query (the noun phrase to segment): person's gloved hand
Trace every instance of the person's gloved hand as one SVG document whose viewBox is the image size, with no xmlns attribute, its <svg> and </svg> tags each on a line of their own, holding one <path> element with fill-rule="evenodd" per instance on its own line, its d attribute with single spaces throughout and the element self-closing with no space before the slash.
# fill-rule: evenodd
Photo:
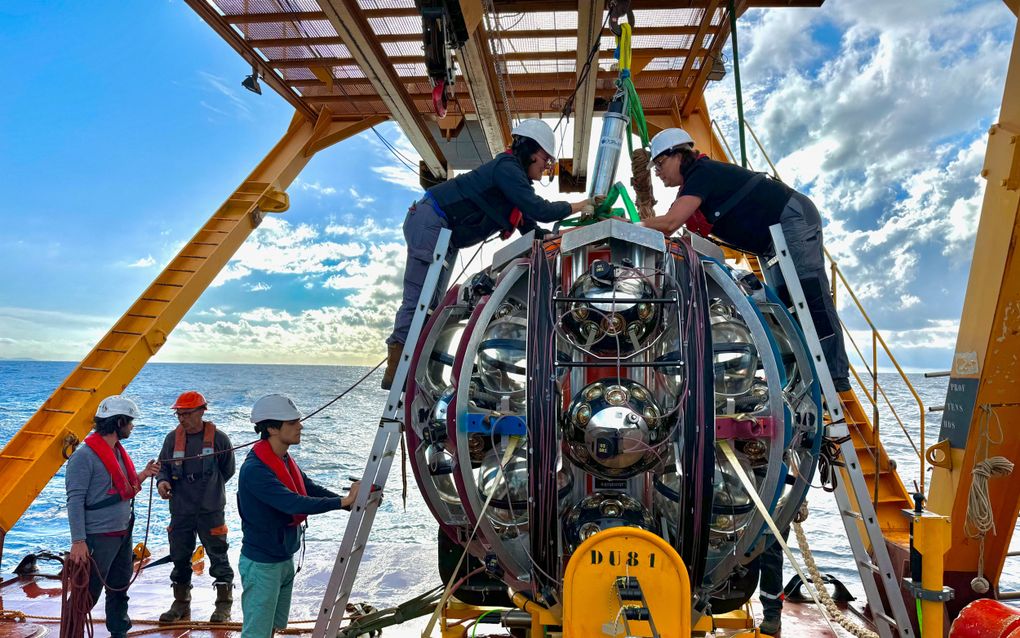
<svg viewBox="0 0 1020 638">
<path fill-rule="evenodd" d="M 600 208 L 606 201 L 607 197 L 603 195 L 599 195 L 592 198 L 593 207 L 596 209 Z"/>
</svg>

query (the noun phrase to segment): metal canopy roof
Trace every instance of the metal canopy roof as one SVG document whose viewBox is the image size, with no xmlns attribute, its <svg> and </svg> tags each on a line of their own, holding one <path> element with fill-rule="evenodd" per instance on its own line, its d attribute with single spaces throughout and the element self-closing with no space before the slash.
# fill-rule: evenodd
<svg viewBox="0 0 1020 638">
<path fill-rule="evenodd" d="M 190 6 L 261 73 L 263 80 L 311 120 L 326 106 L 334 119 L 362 119 L 374 116 L 390 117 L 400 124 L 435 176 L 445 174 L 445 161 L 434 137 L 436 118 L 422 45 L 422 20 L 413 0 L 187 0 Z M 455 53 L 457 73 L 447 119 L 478 119 L 489 147 L 495 153 L 507 142 L 509 116 L 559 115 L 578 86 L 569 116 L 587 120 L 614 93 L 614 37 L 604 26 L 606 0 L 459 0 L 470 35 L 469 44 Z M 634 22 L 632 45 L 633 79 L 647 115 L 689 114 L 699 102 L 714 62 L 730 32 L 726 0 L 631 0 Z M 824 0 L 741 0 L 736 3 L 738 13 L 753 7 L 818 7 Z M 579 82 L 579 73 L 597 37 L 600 49 L 588 77 Z M 454 131 L 456 122 L 439 122 L 438 131 Z"/>
</svg>

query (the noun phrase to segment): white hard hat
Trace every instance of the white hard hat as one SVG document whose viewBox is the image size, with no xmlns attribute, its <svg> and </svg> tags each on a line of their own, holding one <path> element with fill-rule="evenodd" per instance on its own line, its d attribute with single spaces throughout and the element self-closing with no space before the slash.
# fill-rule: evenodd
<svg viewBox="0 0 1020 638">
<path fill-rule="evenodd" d="M 258 399 L 253 406 L 250 419 L 252 423 L 258 423 L 265 420 L 274 420 L 283 422 L 296 420 L 302 418 L 302 414 L 290 398 L 281 394 L 269 394 Z"/>
<path fill-rule="evenodd" d="M 679 128 L 669 128 L 663 130 L 654 136 L 651 142 L 651 159 L 653 160 L 663 153 L 677 146 L 688 144 L 693 145 L 695 140 L 684 130 Z"/>
<path fill-rule="evenodd" d="M 525 119 L 512 129 L 512 135 L 526 137 L 535 140 L 545 152 L 549 154 L 553 159 L 557 159 L 556 150 L 555 133 L 548 123 L 540 119 Z"/>
<path fill-rule="evenodd" d="M 133 419 L 139 417 L 140 413 L 137 406 L 132 400 L 120 395 L 113 395 L 103 400 L 99 405 L 96 414 L 96 418 L 106 418 L 121 415 L 127 416 Z"/>
</svg>

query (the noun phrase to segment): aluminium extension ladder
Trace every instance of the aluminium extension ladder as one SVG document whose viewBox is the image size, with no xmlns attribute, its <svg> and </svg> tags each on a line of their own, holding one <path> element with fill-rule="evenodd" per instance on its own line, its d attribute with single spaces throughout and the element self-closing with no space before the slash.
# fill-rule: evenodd
<svg viewBox="0 0 1020 638">
<path fill-rule="evenodd" d="M 379 425 L 378 431 L 361 482 L 362 486 L 352 510 L 318 614 L 312 637 L 317 638 L 335 638 L 339 630 L 389 473 L 391 465 L 403 432 L 403 396 L 412 356 L 431 309 L 431 304 L 438 286 L 449 279 L 443 275 L 454 266 L 446 260 L 451 234 L 449 229 L 441 229 L 439 236 L 404 346 Z"/>
<path fill-rule="evenodd" d="M 913 638 L 915 634 L 906 608 L 883 535 L 847 425 L 839 396 L 835 389 L 799 279 L 780 224 L 770 226 L 776 256 L 767 262 L 770 267 L 777 263 L 793 304 L 790 311 L 797 319 L 803 331 L 820 380 L 830 420 L 826 427 L 826 437 L 842 441 L 839 448 L 859 511 L 854 510 L 846 481 L 838 481 L 834 493 L 838 507 L 879 635 L 883 638 Z M 875 560 L 869 556 L 858 523 L 863 523 Z"/>
</svg>

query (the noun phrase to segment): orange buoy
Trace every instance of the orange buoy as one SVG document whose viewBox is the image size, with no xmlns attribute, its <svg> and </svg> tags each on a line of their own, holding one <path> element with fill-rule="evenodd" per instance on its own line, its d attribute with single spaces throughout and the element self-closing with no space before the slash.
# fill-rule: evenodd
<svg viewBox="0 0 1020 638">
<path fill-rule="evenodd" d="M 952 625 L 949 634 L 949 638 L 1013 638 L 1020 635 L 1014 632 L 1020 631 L 1020 610 L 1003 604 L 993 599 L 979 599 L 965 606 Z"/>
</svg>

